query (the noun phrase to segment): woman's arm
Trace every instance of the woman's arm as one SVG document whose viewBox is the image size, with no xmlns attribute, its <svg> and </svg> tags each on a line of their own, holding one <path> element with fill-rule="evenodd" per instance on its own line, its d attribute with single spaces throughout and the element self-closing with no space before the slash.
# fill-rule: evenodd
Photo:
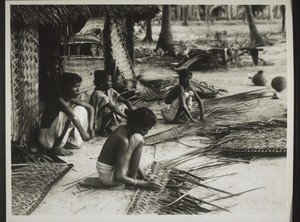
<svg viewBox="0 0 300 222">
<path fill-rule="evenodd" d="M 140 166 L 138 168 L 138 172 L 137 173 L 142 179 L 147 181 L 149 179 L 148 175 L 147 177 L 146 175 Z"/>
<path fill-rule="evenodd" d="M 111 111 L 124 118 L 127 119 L 127 116 L 123 113 L 121 112 L 119 108 L 115 105 L 112 103 L 110 102 L 105 105 L 111 110 Z"/>
<path fill-rule="evenodd" d="M 87 111 L 88 113 L 88 120 L 89 124 L 88 127 L 88 131 L 92 139 L 95 135 L 94 130 L 94 110 L 93 106 L 86 102 L 76 99 L 72 99 L 71 102 L 77 105 L 83 106 Z"/>
<path fill-rule="evenodd" d="M 83 128 L 78 118 L 74 113 L 72 109 L 62 98 L 58 98 L 58 103 L 60 107 L 61 111 L 63 111 L 68 117 L 72 122 L 73 124 L 78 130 L 81 136 L 84 141 L 88 141 L 90 137 L 90 136 Z"/>
<path fill-rule="evenodd" d="M 196 102 L 197 101 L 200 112 L 200 121 L 204 121 L 204 106 L 202 100 L 193 88 L 191 86 L 191 90 L 193 91 L 195 98 Z"/>
<path fill-rule="evenodd" d="M 192 116 L 186 104 L 185 93 L 183 86 L 180 86 L 179 93 L 179 102 L 180 108 L 181 106 L 184 112 L 192 122 L 196 122 L 195 121 Z"/>
<path fill-rule="evenodd" d="M 154 183 L 146 181 L 138 180 L 130 177 L 126 175 L 127 173 L 127 167 L 125 166 L 130 166 L 130 175 L 133 175 L 134 173 L 133 171 L 137 172 L 142 150 L 143 145 L 139 144 L 137 148 L 135 149 L 133 153 L 129 152 L 128 147 L 128 140 L 126 143 L 120 136 L 120 141 L 118 141 L 119 146 L 116 163 L 115 170 L 115 179 L 127 185 L 131 185 L 144 188 L 147 189 L 153 189 L 156 187 Z M 133 158 L 132 160 L 130 159 Z"/>
<path fill-rule="evenodd" d="M 131 110 L 133 110 L 133 106 L 132 105 L 128 100 L 121 96 L 118 96 L 117 99 L 118 101 L 123 103 Z"/>
</svg>

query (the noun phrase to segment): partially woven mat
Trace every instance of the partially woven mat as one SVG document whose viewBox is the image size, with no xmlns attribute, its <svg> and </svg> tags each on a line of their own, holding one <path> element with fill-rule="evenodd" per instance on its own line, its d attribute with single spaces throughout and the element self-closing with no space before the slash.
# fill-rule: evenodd
<svg viewBox="0 0 300 222">
<path fill-rule="evenodd" d="M 133 214 L 133 215 L 140 214 L 158 214 L 159 212 L 159 197 L 163 195 L 164 189 L 158 191 L 154 194 L 155 191 L 150 191 L 146 190 L 138 189 L 134 195 L 130 204 L 128 208 L 127 213 L 128 215 Z M 147 174 L 152 175 L 152 176 L 156 174 L 157 175 L 156 180 L 157 178 L 156 182 L 162 184 L 165 188 L 168 178 L 168 173 L 165 169 L 164 171 L 162 167 L 158 162 L 153 162 L 151 166 L 147 169 Z"/>
<path fill-rule="evenodd" d="M 189 192 L 195 185 L 204 187 L 204 189 L 209 189 L 214 190 L 214 194 L 210 191 L 209 190 L 210 196 L 220 199 L 223 197 L 228 198 L 235 196 L 235 194 L 220 190 L 201 183 L 204 179 L 185 171 L 173 168 L 167 168 L 163 163 L 153 162 L 149 168 L 147 173 L 149 174 L 151 179 L 156 183 L 161 185 L 160 189 L 156 191 L 151 191 L 139 189 L 135 193 L 127 210 L 127 215 L 145 215 L 154 214 L 158 215 L 177 214 L 186 214 L 190 215 L 195 214 L 201 214 L 214 211 L 223 210 L 228 211 L 226 208 L 218 206 L 190 195 Z"/>
<path fill-rule="evenodd" d="M 55 163 L 47 164 L 16 164 L 12 166 L 12 211 L 13 215 L 27 215 L 31 214 L 44 198 L 47 194 L 51 187 L 61 178 L 73 167 L 73 164 L 65 164 Z"/>
</svg>

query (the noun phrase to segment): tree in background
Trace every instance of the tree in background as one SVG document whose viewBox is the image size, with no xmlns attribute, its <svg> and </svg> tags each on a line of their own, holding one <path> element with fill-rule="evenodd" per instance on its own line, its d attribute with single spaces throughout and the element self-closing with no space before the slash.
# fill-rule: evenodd
<svg viewBox="0 0 300 222">
<path fill-rule="evenodd" d="M 183 6 L 183 8 L 184 16 L 182 25 L 184 26 L 188 26 L 188 21 L 189 11 L 189 7 L 190 6 L 187 5 Z"/>
<path fill-rule="evenodd" d="M 181 10 L 181 6 L 179 5 L 174 5 L 174 17 L 175 21 L 179 21 L 180 19 Z"/>
<path fill-rule="evenodd" d="M 280 9 L 282 16 L 282 27 L 281 32 L 284 32 L 285 30 L 285 21 L 286 17 L 285 19 L 286 15 L 285 17 L 286 12 L 285 14 L 286 10 L 284 5 L 280 5 Z"/>
<path fill-rule="evenodd" d="M 146 35 L 143 40 L 143 42 L 153 43 L 151 42 L 153 42 L 152 33 L 152 24 L 151 26 L 152 19 L 150 18 L 149 17 L 146 21 Z"/>
<path fill-rule="evenodd" d="M 173 47 L 173 37 L 171 29 L 171 16 L 170 5 L 163 5 L 162 19 L 162 23 L 161 30 L 158 40 L 156 48 L 157 49 L 161 48 L 163 51 L 167 51 L 170 52 L 174 50 Z"/>
<path fill-rule="evenodd" d="M 226 5 L 224 9 L 225 9 L 226 17 L 228 21 L 231 21 L 232 15 L 232 5 Z"/>
<path fill-rule="evenodd" d="M 200 21 L 200 15 L 198 5 L 193 5 L 191 6 L 192 10 L 192 20 L 199 21 Z"/>
<path fill-rule="evenodd" d="M 246 5 L 245 7 L 247 19 L 249 27 L 250 32 L 250 36 L 251 44 L 253 47 L 262 46 L 264 45 L 264 41 L 260 35 L 257 29 L 254 18 L 251 6 L 250 5 Z"/>
</svg>

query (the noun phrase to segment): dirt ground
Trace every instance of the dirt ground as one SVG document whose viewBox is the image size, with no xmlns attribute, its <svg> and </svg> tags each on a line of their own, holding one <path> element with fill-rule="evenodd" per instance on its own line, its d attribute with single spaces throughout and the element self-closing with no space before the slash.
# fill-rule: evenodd
<svg viewBox="0 0 300 222">
<path fill-rule="evenodd" d="M 200 175 L 218 175 L 235 173 L 232 175 L 208 182 L 210 185 L 236 193 L 245 190 L 262 187 L 261 189 L 235 197 L 221 204 L 231 206 L 230 213 L 223 211 L 218 211 L 213 215 L 224 216 L 230 216 L 234 218 L 257 215 L 262 218 L 266 217 L 271 221 L 282 221 L 287 211 L 288 200 L 286 194 L 290 188 L 288 184 L 287 157 L 269 157 L 256 159 L 248 164 L 240 163 L 228 166 L 222 166 L 217 169 L 203 171 Z M 95 166 L 97 157 L 106 138 L 98 137 L 91 141 L 85 143 L 83 148 L 76 150 L 74 156 L 62 158 L 69 163 L 73 162 L 74 166 L 60 181 L 56 183 L 42 202 L 32 214 L 33 215 L 125 215 L 134 190 L 98 190 L 78 187 L 76 182 L 83 178 L 97 176 Z M 274 91 L 269 84 L 274 76 L 282 76 L 287 77 L 287 52 L 285 36 L 279 33 L 281 28 L 280 21 L 275 21 L 270 24 L 260 24 L 256 27 L 262 33 L 270 33 L 269 37 L 276 43 L 272 46 L 265 46 L 260 54 L 261 58 L 274 64 L 267 66 L 254 66 L 250 64 L 240 67 L 231 67 L 227 69 L 216 69 L 204 72 L 194 71 L 194 78 L 212 85 L 217 89 L 226 89 L 229 93 L 223 93 L 218 96 L 226 96 L 265 87 L 254 86 L 248 76 L 254 74 L 259 70 L 263 70 L 268 81 L 266 87 L 269 91 L 270 97 L 257 100 L 257 108 L 243 116 L 243 121 L 267 120 L 281 118 L 286 113 L 287 105 L 287 91 L 282 92 L 282 98 L 275 100 L 271 98 Z M 207 139 L 195 135 L 182 138 L 177 142 L 167 142 L 159 144 L 155 147 L 151 146 L 145 146 L 141 162 L 144 169 L 154 160 L 162 160 L 171 158 L 194 149 L 181 143 L 190 144 L 197 142 L 197 146 L 207 146 L 202 141 Z M 227 25 L 221 21 L 212 26 L 208 26 L 204 23 L 197 25 L 184 26 L 172 25 L 174 40 L 191 40 L 203 37 L 210 32 L 226 30 L 230 34 L 248 35 L 248 25 L 243 23 Z M 158 79 L 176 76 L 175 71 L 159 63 L 136 64 L 136 73 L 142 72 L 146 79 Z M 159 107 L 153 104 L 152 108 L 158 116 L 158 123 L 150 133 L 155 133 L 173 126 L 164 124 L 159 112 Z M 154 47 L 154 44 L 145 44 L 140 42 L 144 34 L 138 35 L 137 46 Z M 153 28 L 153 37 L 156 41 L 161 28 L 156 24 Z M 194 190 L 196 196 L 201 196 L 202 190 Z M 205 157 L 201 157 L 196 161 L 205 161 Z"/>
</svg>

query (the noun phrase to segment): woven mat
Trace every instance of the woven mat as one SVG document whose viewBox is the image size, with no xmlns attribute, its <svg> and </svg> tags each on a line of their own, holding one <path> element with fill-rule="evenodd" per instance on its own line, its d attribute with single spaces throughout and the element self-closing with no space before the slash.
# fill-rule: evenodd
<svg viewBox="0 0 300 222">
<path fill-rule="evenodd" d="M 13 215 L 28 215 L 33 212 L 33 211 L 45 197 L 52 186 L 73 167 L 73 164 L 66 164 L 52 163 L 50 164 L 16 164 L 12 166 L 12 211 Z"/>
<path fill-rule="evenodd" d="M 221 140 L 228 140 L 228 142 L 222 143 L 216 148 L 222 151 L 239 152 L 254 152 L 258 153 L 262 152 L 271 153 L 286 153 L 287 149 L 286 144 L 287 146 L 287 129 L 284 127 L 269 127 L 266 125 L 261 128 L 259 127 L 255 129 L 250 129 L 252 130 L 247 129 L 236 131 L 230 132 L 230 134 L 226 136 Z"/>
<path fill-rule="evenodd" d="M 194 134 L 199 127 L 199 124 L 191 124 L 189 120 L 188 122 L 182 125 L 178 125 L 171 128 L 145 137 L 145 144 L 148 145 L 153 145 L 164 142 L 175 140 L 179 138 L 187 135 L 191 133 L 192 131 Z"/>
<path fill-rule="evenodd" d="M 160 215 L 181 215 L 179 214 L 196 215 L 221 210 L 227 210 L 224 208 L 197 198 L 188 194 L 195 185 L 200 186 L 207 186 L 209 196 L 213 198 L 219 198 L 224 195 L 224 191 L 204 185 L 201 183 L 204 179 L 185 171 L 173 168 L 165 167 L 163 163 L 153 162 L 147 172 L 153 180 L 162 186 L 159 190 L 153 191 L 138 189 L 134 195 L 130 204 L 127 210 L 127 215 L 147 215 L 151 214 Z M 209 189 L 214 189 L 214 195 Z M 229 194 L 232 195 L 232 194 L 225 192 L 225 196 Z"/>
<path fill-rule="evenodd" d="M 144 214 L 159 214 L 160 207 L 159 200 L 162 195 L 163 197 L 164 190 L 156 191 L 158 192 L 139 189 L 138 189 L 134 195 L 130 204 L 128 208 L 127 213 L 128 215 L 133 214 L 133 215 Z M 161 175 L 157 178 L 156 182 L 163 184 L 163 186 L 165 186 L 167 182 L 168 178 L 168 172 L 162 168 L 161 164 L 157 163 L 158 162 L 153 162 L 148 169 L 147 172 L 148 175 Z"/>
</svg>

